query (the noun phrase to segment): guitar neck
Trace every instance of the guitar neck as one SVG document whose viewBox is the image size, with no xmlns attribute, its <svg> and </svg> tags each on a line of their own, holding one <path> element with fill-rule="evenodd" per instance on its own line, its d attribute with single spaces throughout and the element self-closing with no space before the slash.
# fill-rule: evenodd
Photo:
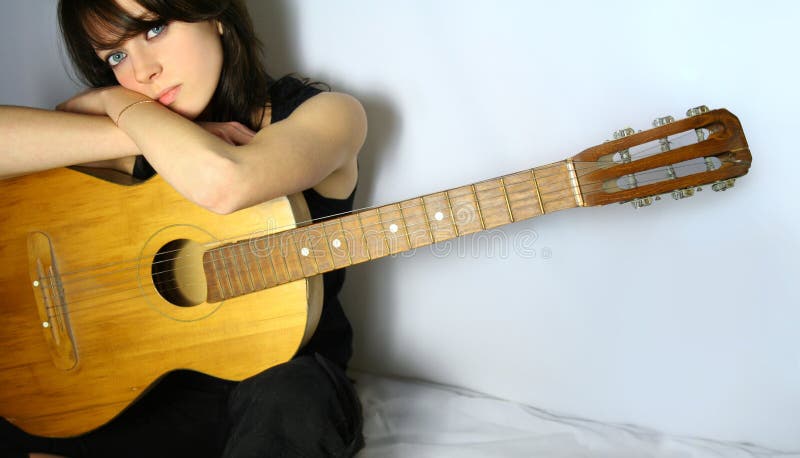
<svg viewBox="0 0 800 458">
<path fill-rule="evenodd" d="M 560 210 L 584 205 L 575 165 L 570 159 L 528 170 L 336 217 L 286 231 L 223 245 L 206 251 L 204 255 L 204 267 L 208 290 L 208 302 L 217 302 L 334 270 L 396 254 Z"/>
</svg>

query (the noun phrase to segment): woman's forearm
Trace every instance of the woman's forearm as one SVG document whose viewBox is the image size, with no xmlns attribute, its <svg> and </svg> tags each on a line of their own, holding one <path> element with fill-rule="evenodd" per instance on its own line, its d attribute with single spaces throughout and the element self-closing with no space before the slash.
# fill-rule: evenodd
<svg viewBox="0 0 800 458">
<path fill-rule="evenodd" d="M 0 106 L 0 178 L 66 166 L 119 158 L 139 154 L 135 143 L 106 116 L 87 115 L 23 107 Z"/>
<path fill-rule="evenodd" d="M 138 148 L 161 177 L 189 200 L 207 208 L 213 208 L 215 204 L 215 196 L 227 193 L 230 189 L 223 192 L 219 191 L 228 173 L 235 165 L 231 153 L 233 147 L 193 122 L 179 115 L 158 103 L 141 103 L 150 101 L 140 94 L 116 86 L 103 92 L 104 102 L 109 117 L 119 121 L 120 129 L 134 141 Z"/>
</svg>

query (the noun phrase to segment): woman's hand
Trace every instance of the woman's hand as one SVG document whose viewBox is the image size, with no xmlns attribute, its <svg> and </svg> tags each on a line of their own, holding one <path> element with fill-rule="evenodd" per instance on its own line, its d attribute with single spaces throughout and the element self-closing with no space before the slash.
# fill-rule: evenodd
<svg viewBox="0 0 800 458">
<path fill-rule="evenodd" d="M 80 93 L 65 101 L 56 106 L 56 110 L 74 113 L 93 115 L 109 116 L 112 120 L 116 121 L 123 110 L 132 104 L 144 100 L 150 100 L 147 96 L 120 86 L 110 86 L 108 87 L 90 89 Z"/>
<path fill-rule="evenodd" d="M 244 125 L 238 122 L 233 121 L 231 122 L 199 122 L 198 124 L 209 132 L 220 138 L 229 144 L 236 146 L 249 144 L 252 140 L 256 133 Z"/>
<path fill-rule="evenodd" d="M 111 112 L 118 113 L 131 100 L 141 99 L 142 95 L 118 86 L 105 88 L 89 89 L 57 105 L 56 110 L 68 112 L 95 115 L 107 115 L 111 116 Z M 229 144 L 237 146 L 249 144 L 256 133 L 244 125 L 238 122 L 198 122 L 200 126 Z"/>
</svg>

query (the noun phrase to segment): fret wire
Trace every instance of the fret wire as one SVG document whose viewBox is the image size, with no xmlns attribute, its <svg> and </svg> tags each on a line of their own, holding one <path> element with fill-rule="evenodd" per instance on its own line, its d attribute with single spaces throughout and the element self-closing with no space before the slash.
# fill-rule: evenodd
<svg viewBox="0 0 800 458">
<path fill-rule="evenodd" d="M 409 250 L 413 248 L 412 246 L 410 237 L 407 228 L 408 230 L 408 224 L 406 219 L 404 213 L 401 203 L 396 204 L 400 212 L 401 219 L 404 226 L 406 230 L 406 237 L 409 249 Z"/>
<path fill-rule="evenodd" d="M 279 245 L 279 255 L 282 261 L 287 274 L 288 281 L 292 281 L 293 277 L 290 268 L 288 264 L 287 257 L 284 250 L 283 240 L 279 240 L 278 247 Z M 280 239 L 280 236 L 274 236 Z"/>
<path fill-rule="evenodd" d="M 217 282 L 221 297 L 225 299 L 224 289 L 220 280 L 219 272 L 216 266 L 214 256 L 214 252 L 218 249 L 212 249 L 208 251 L 211 258 L 211 264 L 215 274 L 215 278 Z"/>
<path fill-rule="evenodd" d="M 344 242 L 347 246 L 346 252 L 348 259 L 348 266 L 352 266 L 353 265 L 353 261 L 352 261 L 350 244 L 349 243 L 346 236 L 347 235 L 342 223 L 343 218 L 338 218 L 338 220 Z"/>
<path fill-rule="evenodd" d="M 392 254 L 391 251 L 390 242 L 389 244 L 388 238 L 385 233 L 385 229 L 382 217 L 379 206 L 377 209 L 376 207 L 376 213 L 378 217 L 379 222 L 379 226 L 381 227 L 383 235 L 383 237 L 387 250 L 387 254 Z"/>
<path fill-rule="evenodd" d="M 236 254 L 235 245 L 230 245 L 229 250 L 232 255 L 232 260 L 234 268 L 234 273 L 237 281 L 240 287 L 242 294 L 246 294 L 245 288 L 245 283 L 242 278 L 242 272 L 241 274 L 240 264 L 238 260 L 238 256 Z"/>
<path fill-rule="evenodd" d="M 475 184 L 472 184 L 471 187 L 472 192 L 474 199 L 475 197 L 476 206 L 481 224 L 482 230 L 486 230 L 486 227 L 481 207 L 475 186 Z"/>
<path fill-rule="evenodd" d="M 314 263 L 317 273 L 322 273 L 321 269 L 319 268 L 319 264 L 317 260 L 317 255 L 316 257 L 315 249 L 311 247 L 308 247 L 309 252 L 309 256 L 307 257 L 310 257 Z M 309 239 L 310 235 L 310 231 L 311 227 L 306 228 L 307 241 L 310 243 L 308 244 L 313 246 L 313 245 Z"/>
<path fill-rule="evenodd" d="M 232 257 L 231 264 L 235 270 L 231 271 L 231 277 L 235 283 L 236 279 L 236 251 L 232 250 L 230 245 L 226 246 L 228 247 L 225 247 L 228 251 L 232 253 Z M 244 290 L 241 288 L 242 284 L 241 280 L 239 280 L 239 289 L 240 293 L 244 293 Z"/>
<path fill-rule="evenodd" d="M 329 237 L 325 228 L 325 223 L 324 221 L 319 223 L 322 229 L 323 237 L 325 241 L 324 246 L 328 253 L 330 253 L 331 257 L 331 263 L 335 271 L 336 267 L 336 266 L 332 251 L 330 249 L 329 241 Z M 325 256 L 323 253 L 323 257 Z"/>
<path fill-rule="evenodd" d="M 230 288 L 232 295 L 236 296 L 236 293 L 233 287 L 230 276 L 228 272 L 228 268 L 226 265 L 225 261 L 226 257 L 224 253 L 224 247 L 222 247 L 220 252 L 223 270 Z"/>
<path fill-rule="evenodd" d="M 545 213 L 545 211 L 542 200 L 539 186 L 538 181 L 535 174 L 535 170 L 530 168 L 532 182 L 533 182 L 537 196 L 537 199 L 540 207 L 541 213 L 543 216 Z"/>
<path fill-rule="evenodd" d="M 456 224 L 455 218 L 448 191 L 444 191 L 444 196 L 447 202 L 451 218 L 451 221 L 455 230 L 456 237 L 460 236 L 459 230 Z"/>
<path fill-rule="evenodd" d="M 354 230 L 361 228 L 361 237 L 357 238 L 353 236 L 353 245 L 350 250 L 350 253 L 358 254 L 359 258 L 363 257 L 364 250 L 361 249 L 361 247 L 366 247 L 366 240 L 364 239 L 364 235 L 363 228 L 358 220 L 358 213 L 352 213 L 348 216 L 350 216 L 352 221 L 356 227 Z M 340 222 L 344 220 L 342 219 Z"/>
<path fill-rule="evenodd" d="M 263 270 L 261 264 L 261 257 L 257 255 L 256 260 L 256 264 L 262 279 L 262 283 L 264 284 L 264 288 L 268 288 L 269 286 Z M 267 240 L 269 236 L 268 236 L 264 238 L 265 242 Z"/>
<path fill-rule="evenodd" d="M 505 199 L 511 222 L 515 222 L 508 195 L 507 190 L 507 188 L 503 177 L 500 178 L 501 189 L 503 193 Z"/>
<path fill-rule="evenodd" d="M 267 254 L 268 261 L 274 277 L 275 283 L 276 285 L 281 284 L 274 262 L 274 257 L 272 251 L 273 251 L 271 248 Z"/>
<path fill-rule="evenodd" d="M 250 281 L 251 287 L 251 291 L 256 291 L 256 287 L 255 286 L 253 277 L 249 265 L 246 252 L 244 248 L 244 244 L 240 242 L 239 244 L 240 250 L 242 253 L 244 261 L 244 264 Z"/>
<path fill-rule="evenodd" d="M 299 277 L 296 277 L 292 272 L 292 268 L 289 259 L 292 253 L 294 253 L 296 257 L 297 250 L 292 250 L 291 246 L 294 240 L 294 233 L 298 229 L 295 227 L 293 231 L 287 231 L 283 233 L 277 233 L 273 235 L 281 240 L 279 242 L 281 257 L 288 274 L 290 281 L 304 278 L 305 272 L 302 267 L 302 260 L 297 260 L 301 268 L 301 273 Z"/>
<path fill-rule="evenodd" d="M 433 243 L 437 243 L 435 235 L 435 233 L 432 228 L 428 214 L 427 207 L 426 202 L 425 204 L 424 196 L 419 198 L 420 199 L 425 217 L 425 221 L 427 225 L 429 231 L 431 235 L 431 239 Z"/>
<path fill-rule="evenodd" d="M 324 244 L 326 248 L 329 248 L 329 236 L 325 227 L 325 222 L 323 221 L 319 223 L 319 224 L 322 230 L 322 234 L 325 241 L 325 244 Z M 331 252 L 331 254 L 331 259 L 333 256 Z M 335 263 L 333 263 L 334 265 L 335 267 Z"/>
<path fill-rule="evenodd" d="M 364 231 L 364 227 L 363 222 L 361 215 L 362 212 L 361 212 L 356 213 L 356 214 L 358 218 L 358 223 L 361 228 L 362 236 L 368 256 L 369 260 L 372 261 L 373 259 L 370 251 L 369 244 L 366 234 Z"/>
<path fill-rule="evenodd" d="M 299 262 L 300 260 L 301 269 L 303 273 L 305 277 L 305 271 L 302 254 L 300 249 L 297 244 L 296 239 L 292 236 L 291 238 L 296 252 L 298 256 Z M 318 269 L 316 273 L 315 271 L 315 275 L 319 273 Z"/>
</svg>

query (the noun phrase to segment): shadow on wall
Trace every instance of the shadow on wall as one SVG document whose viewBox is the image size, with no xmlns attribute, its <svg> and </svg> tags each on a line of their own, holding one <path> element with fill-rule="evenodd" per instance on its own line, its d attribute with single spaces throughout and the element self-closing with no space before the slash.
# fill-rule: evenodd
<svg viewBox="0 0 800 458">
<path fill-rule="evenodd" d="M 348 76 L 335 74 L 309 74 L 300 59 L 298 30 L 301 25 L 300 17 L 302 5 L 286 0 L 247 0 L 247 4 L 258 35 L 262 41 L 267 69 L 271 76 L 277 78 L 292 73 L 318 81 L 329 83 L 333 90 L 351 94 L 361 102 L 366 111 L 369 125 L 367 138 L 359 157 L 359 182 L 355 202 L 356 209 L 389 203 L 373 201 L 374 180 L 380 167 L 380 162 L 388 152 L 396 151 L 395 144 L 402 126 L 394 103 L 383 94 L 372 92 L 370 88 L 348 86 Z M 388 310 L 377 307 L 381 302 L 382 292 L 390 291 L 391 275 L 383 274 L 372 265 L 363 265 L 350 268 L 342 295 L 342 301 L 355 331 L 354 366 L 358 366 L 359 354 L 363 352 L 359 344 L 365 331 L 378 332 L 387 337 L 384 341 L 390 343 L 392 317 L 386 315 Z"/>
</svg>

